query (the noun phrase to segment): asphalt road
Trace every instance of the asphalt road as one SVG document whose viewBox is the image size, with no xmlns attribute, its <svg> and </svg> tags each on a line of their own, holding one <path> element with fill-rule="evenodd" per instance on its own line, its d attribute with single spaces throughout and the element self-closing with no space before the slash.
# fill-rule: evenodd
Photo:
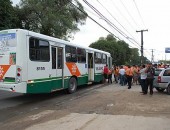
<svg viewBox="0 0 170 130">
<path fill-rule="evenodd" d="M 42 111 L 45 109 L 53 108 L 54 107 L 66 102 L 70 100 L 74 100 L 83 96 L 87 94 L 90 94 L 90 91 L 99 87 L 105 86 L 103 85 L 98 84 L 96 85 L 88 85 L 79 87 L 76 93 L 72 94 L 68 94 L 64 91 L 60 91 L 48 94 L 25 94 L 15 93 L 4 91 L 0 91 L 0 124 L 4 124 L 18 116 L 24 116 L 25 114 L 32 113 L 38 111 Z"/>
</svg>

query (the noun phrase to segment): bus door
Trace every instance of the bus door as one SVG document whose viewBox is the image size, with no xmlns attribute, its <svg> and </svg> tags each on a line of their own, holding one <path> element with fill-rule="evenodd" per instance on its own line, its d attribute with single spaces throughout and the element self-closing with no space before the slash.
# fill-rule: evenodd
<svg viewBox="0 0 170 130">
<path fill-rule="evenodd" d="M 88 53 L 88 81 L 94 81 L 94 58 L 93 53 Z"/>
<path fill-rule="evenodd" d="M 52 87 L 54 91 L 58 89 L 60 89 L 64 88 L 64 70 L 63 72 L 64 67 L 63 62 L 64 64 L 63 60 L 64 62 L 63 57 L 63 47 L 56 46 L 52 46 L 51 48 L 52 56 L 52 73 L 51 78 L 53 79 L 52 82 Z"/>
<path fill-rule="evenodd" d="M 107 56 L 107 60 L 108 68 L 112 68 L 112 57 L 111 56 Z"/>
</svg>

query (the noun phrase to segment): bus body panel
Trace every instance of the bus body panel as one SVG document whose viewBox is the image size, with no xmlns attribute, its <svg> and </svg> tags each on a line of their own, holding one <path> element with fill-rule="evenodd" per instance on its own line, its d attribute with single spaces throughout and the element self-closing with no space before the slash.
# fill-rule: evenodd
<svg viewBox="0 0 170 130">
<path fill-rule="evenodd" d="M 30 46 L 29 42 L 30 38 L 42 39 L 43 40 L 47 41 L 49 45 L 49 50 L 50 48 L 50 43 L 48 39 L 44 39 L 42 36 L 38 36 L 33 33 L 29 33 L 29 36 L 27 36 L 27 61 L 28 65 L 27 72 L 28 79 L 27 92 L 30 93 L 50 93 L 55 87 L 52 88 L 52 85 L 55 84 L 59 84 L 60 80 L 58 79 L 57 75 L 54 77 L 52 77 L 52 66 L 51 59 L 48 60 L 50 61 L 44 61 L 46 62 L 36 60 L 32 60 L 30 56 Z M 49 52 L 51 51 L 50 49 Z"/>
<path fill-rule="evenodd" d="M 87 63 L 78 63 L 77 66 L 80 72 L 80 76 L 78 76 L 78 85 L 81 85 L 89 83 L 88 82 L 88 74 Z M 86 62 L 87 62 L 87 61 L 86 60 Z"/>
<path fill-rule="evenodd" d="M 3 81 L 7 79 L 11 78 L 9 79 L 14 79 L 14 83 L 15 82 L 16 72 L 16 56 L 17 40 L 17 32 L 14 30 L 4 30 L 6 31 L 1 31 L 0 34 L 0 81 L 3 82 L 5 82 Z"/>
<path fill-rule="evenodd" d="M 99 82 L 103 80 L 103 69 L 105 65 L 106 64 L 95 64 L 95 71 L 94 80 L 95 82 Z"/>
<path fill-rule="evenodd" d="M 17 32 L 17 48 L 16 53 L 17 51 L 16 56 L 16 63 L 17 67 L 20 67 L 21 69 L 21 79 L 22 77 L 21 81 L 23 82 L 27 82 L 28 80 L 28 72 L 27 68 L 28 66 L 27 61 L 28 63 L 27 47 L 27 39 L 28 31 L 26 30 L 22 30 L 18 29 L 16 30 Z"/>
<path fill-rule="evenodd" d="M 0 31 L 0 89 L 10 91 L 17 92 L 26 93 L 26 83 L 22 81 L 26 81 L 26 77 L 25 77 L 23 72 L 26 70 L 27 70 L 27 67 L 26 63 L 27 63 L 26 53 L 23 51 L 24 52 L 23 54 L 20 50 L 26 50 L 26 45 L 24 39 L 25 34 L 27 31 L 20 31 L 16 29 L 10 29 L 12 30 L 8 30 Z M 17 75 L 17 71 L 18 67 L 21 69 L 19 78 Z M 27 72 L 28 71 L 26 71 L 25 74 L 26 75 Z"/>
<path fill-rule="evenodd" d="M 95 49 L 72 44 L 66 41 L 29 31 L 20 29 L 13 29 L 9 30 L 0 31 L 0 76 L 1 74 L 0 82 L 0 90 L 4 90 L 8 91 L 24 93 L 48 93 L 59 90 L 69 88 L 69 82 L 70 78 L 75 77 L 77 81 L 77 85 L 82 85 L 92 81 L 93 82 L 100 82 L 103 78 L 103 68 L 106 64 L 95 64 L 95 58 L 94 53 L 96 52 L 107 55 L 107 57 L 111 57 L 109 53 Z M 30 39 L 37 39 L 48 42 L 49 48 L 49 61 L 41 61 L 32 59 L 32 44 Z M 86 53 L 86 63 L 70 62 L 66 62 L 65 49 L 66 45 L 75 47 L 76 48 L 80 48 L 85 49 Z M 62 60 L 63 68 L 57 68 L 53 69 L 52 56 L 52 47 L 56 48 L 56 66 L 59 61 L 59 58 L 57 52 L 58 48 L 62 49 Z M 10 47 L 6 47 L 4 50 L 4 44 L 1 36 L 7 36 L 11 37 L 9 43 L 12 43 Z M 45 54 L 44 57 L 48 57 Z M 9 48 L 9 52 L 7 49 Z M 108 59 L 107 62 L 108 65 Z"/>
<path fill-rule="evenodd" d="M 14 82 L 15 83 L 15 80 L 16 80 L 16 65 L 1 65 L 1 67 L 5 69 L 4 71 L 6 71 L 6 73 L 4 73 L 3 82 Z M 4 67 L 3 67 L 4 66 Z M 6 66 L 6 67 L 5 67 Z M 6 69 L 5 69 L 6 68 Z"/>
<path fill-rule="evenodd" d="M 79 85 L 87 84 L 88 82 L 88 69 L 86 68 L 87 64 L 85 63 L 65 63 L 64 75 L 69 76 L 67 77 L 71 77 L 73 76 L 77 77 L 78 86 Z"/>
</svg>

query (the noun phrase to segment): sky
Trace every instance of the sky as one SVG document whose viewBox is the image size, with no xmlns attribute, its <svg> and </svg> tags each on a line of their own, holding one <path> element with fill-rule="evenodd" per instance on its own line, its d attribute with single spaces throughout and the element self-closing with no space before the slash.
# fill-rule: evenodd
<svg viewBox="0 0 170 130">
<path fill-rule="evenodd" d="M 148 31 L 143 32 L 144 50 L 144 56 L 151 60 L 152 50 L 153 48 L 154 61 L 163 60 L 170 60 L 170 54 L 165 53 L 165 48 L 170 46 L 170 37 L 169 39 L 170 31 L 170 18 L 169 14 L 170 10 L 170 0 L 86 0 L 103 14 L 110 21 L 120 30 L 127 36 L 123 36 L 105 21 L 102 17 L 97 15 L 92 9 L 83 2 L 83 0 L 79 0 L 83 5 L 85 10 L 88 14 L 90 16 L 107 29 L 122 40 L 126 41 L 130 46 L 141 49 L 141 33 L 136 31 L 144 30 L 148 29 Z M 85 25 L 79 27 L 80 31 L 74 35 L 74 40 L 70 39 L 71 42 L 79 44 L 83 46 L 88 46 L 92 43 L 96 41 L 101 37 L 106 37 L 109 33 L 102 28 L 94 22 L 88 18 Z M 14 5 L 18 3 L 21 0 L 12 0 Z M 134 40 L 138 42 L 134 44 Z"/>
</svg>

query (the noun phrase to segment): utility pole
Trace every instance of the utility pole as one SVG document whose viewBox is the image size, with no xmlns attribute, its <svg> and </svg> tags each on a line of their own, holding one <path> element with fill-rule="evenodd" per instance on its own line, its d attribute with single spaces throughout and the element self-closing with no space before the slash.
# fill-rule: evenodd
<svg viewBox="0 0 170 130">
<path fill-rule="evenodd" d="M 154 62 L 154 58 L 153 51 L 155 50 L 151 49 L 152 55 L 151 60 L 152 64 Z"/>
<path fill-rule="evenodd" d="M 143 63 L 143 33 L 144 31 L 148 31 L 148 29 L 146 30 L 140 30 L 135 32 L 141 32 L 141 66 Z"/>
</svg>

